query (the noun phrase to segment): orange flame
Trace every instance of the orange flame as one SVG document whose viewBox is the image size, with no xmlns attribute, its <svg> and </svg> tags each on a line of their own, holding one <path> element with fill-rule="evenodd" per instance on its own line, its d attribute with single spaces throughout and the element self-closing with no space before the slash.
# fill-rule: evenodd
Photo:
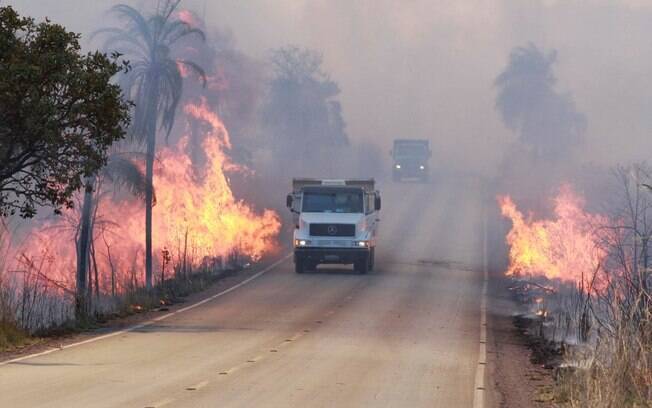
<svg viewBox="0 0 652 408">
<path fill-rule="evenodd" d="M 507 242 L 509 246 L 509 266 L 506 274 L 510 276 L 543 277 L 576 284 L 583 284 L 586 289 L 593 282 L 594 289 L 600 283 L 593 280 L 597 269 L 603 262 L 607 253 L 597 245 L 596 227 L 607 224 L 604 216 L 587 213 L 584 209 L 584 201 L 568 186 L 564 186 L 554 200 L 554 209 L 555 219 L 534 221 L 531 216 L 526 219 L 509 196 L 499 196 L 498 200 L 503 216 L 511 220 L 512 227 L 507 236 Z"/>
<path fill-rule="evenodd" d="M 189 117 L 209 125 L 210 131 L 203 143 L 207 158 L 205 177 L 201 182 L 194 182 L 193 166 L 189 158 L 178 151 L 188 142 L 186 138 L 182 139 L 176 150 L 166 148 L 161 154 L 162 171 L 158 178 L 157 187 L 157 206 L 154 210 L 154 216 L 161 221 L 157 226 L 158 247 L 172 246 L 188 232 L 192 237 L 198 256 L 225 256 L 233 249 L 237 249 L 256 260 L 274 247 L 275 239 L 280 229 L 280 221 L 274 212 L 267 210 L 261 215 L 256 215 L 251 207 L 245 203 L 234 198 L 224 171 L 244 171 L 242 167 L 231 162 L 223 151 L 231 148 L 231 141 L 227 130 L 217 115 L 208 108 L 204 100 L 199 104 L 187 104 L 184 110 Z"/>
<path fill-rule="evenodd" d="M 202 263 L 206 258 L 225 257 L 236 251 L 241 255 L 256 260 L 278 249 L 276 239 L 281 227 L 279 217 L 271 210 L 256 212 L 252 206 L 234 197 L 225 172 L 250 172 L 244 167 L 232 162 L 226 153 L 232 146 L 228 131 L 216 113 L 211 110 L 205 100 L 195 104 L 187 104 L 184 110 L 187 120 L 196 122 L 205 130 L 202 145 L 206 158 L 204 170 L 199 176 L 186 150 L 189 138 L 185 135 L 175 147 L 161 149 L 157 158 L 154 181 L 157 202 L 153 210 L 153 251 L 155 274 L 160 274 L 164 261 L 159 258 L 163 249 L 167 249 L 167 278 L 185 262 L 192 268 Z M 114 289 L 118 293 L 143 284 L 145 231 L 143 202 L 135 197 L 117 202 L 105 197 L 98 203 L 96 221 L 93 231 L 93 259 L 89 267 L 97 268 L 100 288 L 105 294 Z M 75 210 L 66 210 L 63 215 L 34 227 L 8 251 L 6 270 L 39 276 L 58 287 L 73 289 L 75 284 L 76 258 L 75 238 L 80 215 Z"/>
</svg>

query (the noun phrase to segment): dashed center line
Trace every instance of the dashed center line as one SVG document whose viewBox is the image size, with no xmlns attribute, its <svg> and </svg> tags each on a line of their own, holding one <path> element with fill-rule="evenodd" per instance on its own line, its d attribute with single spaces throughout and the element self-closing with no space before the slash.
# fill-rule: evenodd
<svg viewBox="0 0 652 408">
<path fill-rule="evenodd" d="M 198 383 L 197 384 L 186 388 L 187 391 L 195 391 L 199 390 L 209 384 L 209 380 L 205 380 Z"/>
<path fill-rule="evenodd" d="M 228 369 L 217 372 L 219 377 L 225 377 L 237 371 L 257 363 L 266 358 L 265 354 L 260 354 Z M 280 353 L 280 348 L 289 345 L 312 331 L 307 328 L 299 331 L 292 336 L 285 339 L 275 347 L 269 349 L 269 353 Z M 159 408 L 170 404 L 176 400 L 172 398 L 168 398 L 147 406 L 144 408 Z M 205 387 L 210 383 L 206 380 L 185 388 L 186 391 L 198 391 Z M 333 315 L 337 310 L 331 310 L 326 313 L 326 317 Z M 314 324 L 323 324 L 324 320 L 315 320 Z M 349 296 L 349 300 L 353 297 Z"/>
</svg>

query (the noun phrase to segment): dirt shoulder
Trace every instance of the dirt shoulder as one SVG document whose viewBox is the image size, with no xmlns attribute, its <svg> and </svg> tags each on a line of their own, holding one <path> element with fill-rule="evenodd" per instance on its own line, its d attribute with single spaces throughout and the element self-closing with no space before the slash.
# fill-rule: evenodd
<svg viewBox="0 0 652 408">
<path fill-rule="evenodd" d="M 507 281 L 499 277 L 494 277 L 490 282 L 489 306 L 487 316 L 489 329 L 487 346 L 488 360 L 488 379 L 490 383 L 487 407 L 514 408 L 532 407 L 541 408 L 553 407 L 552 398 L 552 389 L 553 385 L 552 370 L 537 362 L 532 350 L 530 340 L 525 334 L 525 328 L 519 326 L 519 321 L 516 317 L 523 310 L 512 300 Z"/>
<path fill-rule="evenodd" d="M 63 347 L 117 331 L 124 330 L 132 326 L 144 323 L 162 315 L 168 314 L 208 298 L 237 285 L 268 267 L 283 258 L 279 256 L 259 263 L 249 268 L 240 271 L 225 274 L 211 286 L 205 290 L 190 295 L 175 304 L 119 318 L 112 319 L 96 325 L 96 328 L 84 331 L 31 339 L 27 345 L 8 351 L 0 352 L 0 363 L 6 361 Z"/>
</svg>

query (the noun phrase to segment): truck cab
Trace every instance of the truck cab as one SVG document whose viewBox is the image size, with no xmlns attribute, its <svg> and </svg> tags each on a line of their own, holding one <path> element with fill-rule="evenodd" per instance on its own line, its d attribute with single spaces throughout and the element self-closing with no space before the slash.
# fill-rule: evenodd
<svg viewBox="0 0 652 408">
<path fill-rule="evenodd" d="M 295 225 L 293 236 L 295 271 L 299 273 L 315 269 L 320 264 L 353 264 L 356 272 L 363 274 L 374 269 L 375 252 L 381 204 L 380 194 L 375 189 L 374 179 L 364 180 L 340 180 L 294 179 L 292 191 L 287 197 L 287 206 L 293 212 Z"/>
<path fill-rule="evenodd" d="M 393 181 L 401 181 L 408 178 L 415 179 L 425 182 L 429 180 L 430 173 L 429 164 L 429 160 L 432 154 L 430 149 L 428 140 L 420 139 L 396 139 L 393 144 L 393 148 L 390 152 L 393 160 Z"/>
</svg>

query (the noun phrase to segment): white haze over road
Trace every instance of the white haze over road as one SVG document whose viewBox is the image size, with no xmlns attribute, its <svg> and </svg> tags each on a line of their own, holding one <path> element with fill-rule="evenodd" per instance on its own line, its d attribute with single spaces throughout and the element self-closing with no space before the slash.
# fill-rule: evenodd
<svg viewBox="0 0 652 408">
<path fill-rule="evenodd" d="M 545 50 L 558 49 L 558 62 L 554 67 L 560 90 L 572 92 L 579 111 L 585 113 L 588 121 L 587 142 L 580 158 L 606 164 L 646 159 L 646 152 L 652 151 L 652 117 L 650 113 L 652 98 L 652 2 L 645 0 L 531 0 L 398 1 L 390 0 L 186 0 L 182 4 L 205 16 L 209 26 L 230 30 L 243 51 L 257 58 L 266 58 L 270 49 L 289 44 L 311 47 L 324 53 L 326 70 L 341 85 L 344 114 L 352 141 L 378 144 L 383 152 L 389 150 L 390 141 L 396 137 L 418 137 L 431 139 L 436 160 L 448 165 L 490 172 L 500 163 L 506 145 L 516 137 L 502 125 L 494 106 L 496 92 L 492 82 L 505 66 L 511 48 L 533 42 Z M 73 30 L 87 34 L 107 23 L 104 12 L 117 1 L 101 0 L 5 0 L 0 3 L 14 5 L 21 12 L 40 18 L 47 16 Z M 129 4 L 152 6 L 153 2 L 138 0 Z"/>
<path fill-rule="evenodd" d="M 364 406 L 419 407 L 472 407 L 480 341 L 483 226 L 481 184 L 475 177 L 438 185 L 398 184 L 380 186 L 384 194 L 382 230 L 377 253 L 377 271 L 366 275 L 354 274 L 350 268 L 319 268 L 319 272 L 296 275 L 290 260 L 228 294 L 154 324 L 91 343 L 0 366 L 0 406 L 5 407 L 276 407 L 360 407 Z M 466 216 L 458 218 L 449 216 L 456 211 Z"/>
</svg>

